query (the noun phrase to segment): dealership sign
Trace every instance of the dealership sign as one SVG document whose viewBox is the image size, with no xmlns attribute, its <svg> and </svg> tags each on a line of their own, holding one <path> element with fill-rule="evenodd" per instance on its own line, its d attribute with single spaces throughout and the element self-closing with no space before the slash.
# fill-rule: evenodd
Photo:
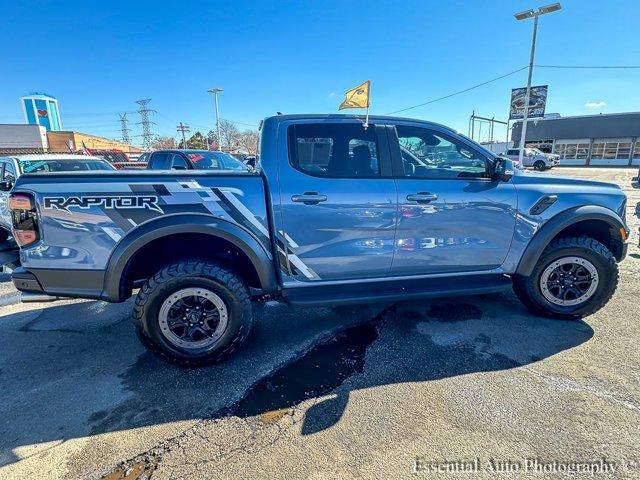
<svg viewBox="0 0 640 480">
<path fill-rule="evenodd" d="M 527 118 L 544 118 L 547 96 L 548 85 L 531 87 L 530 94 Z M 524 116 L 524 111 L 526 91 L 526 87 L 522 88 L 512 89 L 511 95 L 510 112 L 509 119 L 522 119 Z"/>
</svg>

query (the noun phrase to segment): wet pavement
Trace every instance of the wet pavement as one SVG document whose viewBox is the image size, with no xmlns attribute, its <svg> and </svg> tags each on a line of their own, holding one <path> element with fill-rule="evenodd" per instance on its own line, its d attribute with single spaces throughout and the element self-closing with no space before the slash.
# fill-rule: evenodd
<svg viewBox="0 0 640 480">
<path fill-rule="evenodd" d="M 621 265 L 621 282 L 612 302 L 599 312 L 578 322 L 558 321 L 531 316 L 511 293 L 386 305 L 343 308 L 294 308 L 273 304 L 258 307 L 256 327 L 243 350 L 224 364 L 190 371 L 160 362 L 137 343 L 130 320 L 131 302 L 119 305 L 82 301 L 24 305 L 8 301 L 0 310 L 0 478 L 245 478 L 285 479 L 402 478 L 429 477 L 433 473 L 412 471 L 418 464 L 478 459 L 481 467 L 476 478 L 497 478 L 487 467 L 489 460 L 519 462 L 534 458 L 544 462 L 603 460 L 614 462 L 618 468 L 605 474 L 614 478 L 639 478 L 640 452 L 640 334 L 638 330 L 640 259 L 637 242 L 640 194 L 633 169 L 558 169 L 558 173 L 618 182 L 629 193 L 628 220 L 633 229 L 629 258 Z M 6 275 L 0 277 L 0 300 L 15 294 Z M 556 474 L 540 471 L 535 478 L 558 478 Z M 499 478 L 517 478 L 513 471 Z"/>
</svg>

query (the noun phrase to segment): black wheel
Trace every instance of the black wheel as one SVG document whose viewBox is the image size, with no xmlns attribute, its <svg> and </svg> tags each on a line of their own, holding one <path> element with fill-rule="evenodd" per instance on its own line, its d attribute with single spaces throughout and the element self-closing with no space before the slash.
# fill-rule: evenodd
<svg viewBox="0 0 640 480">
<path fill-rule="evenodd" d="M 596 312 L 608 302 L 614 293 L 618 282 L 618 267 L 612 253 L 601 243 L 589 236 L 559 238 L 550 243 L 540 257 L 530 276 L 526 277 L 519 276 L 514 278 L 514 290 L 519 299 L 534 313 L 550 317 L 569 319 L 578 319 Z"/>
<path fill-rule="evenodd" d="M 545 163 L 543 161 L 539 160 L 534 163 L 534 169 L 538 171 L 544 171 L 546 167 Z"/>
<path fill-rule="evenodd" d="M 246 338 L 250 330 L 253 317 L 252 305 L 247 288 L 239 277 L 230 271 L 214 263 L 190 261 L 170 265 L 162 269 L 145 283 L 136 297 L 133 317 L 137 333 L 142 343 L 151 351 L 165 360 L 181 366 L 199 366 L 219 362 L 236 350 Z"/>
<path fill-rule="evenodd" d="M 9 235 L 9 233 L 8 231 L 1 228 L 0 229 L 0 243 L 4 242 L 8 239 Z"/>
</svg>

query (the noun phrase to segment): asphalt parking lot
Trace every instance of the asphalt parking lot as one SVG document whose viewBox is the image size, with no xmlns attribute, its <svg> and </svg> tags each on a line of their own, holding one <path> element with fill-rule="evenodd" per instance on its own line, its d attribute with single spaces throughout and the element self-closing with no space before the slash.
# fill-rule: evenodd
<svg viewBox="0 0 640 480">
<path fill-rule="evenodd" d="M 7 274 L 0 275 L 0 478 L 211 478 L 292 479 L 407 478 L 434 477 L 434 472 L 418 471 L 434 462 L 465 462 L 468 468 L 479 465 L 474 478 L 515 478 L 527 472 L 536 478 L 562 478 L 562 466 L 575 462 L 599 462 L 601 477 L 640 478 L 640 252 L 637 246 L 640 211 L 640 192 L 635 169 L 597 169 L 557 168 L 551 173 L 616 182 L 629 194 L 627 220 L 632 229 L 629 256 L 621 265 L 620 285 L 612 301 L 601 312 L 577 322 L 547 320 L 530 315 L 512 294 L 506 294 L 339 309 L 302 309 L 273 304 L 258 307 L 259 320 L 245 348 L 225 364 L 194 370 L 177 369 L 156 359 L 137 342 L 130 319 L 131 303 L 116 305 L 90 301 L 68 301 L 45 304 L 20 304 Z M 470 477 L 469 470 L 453 478 Z"/>
</svg>

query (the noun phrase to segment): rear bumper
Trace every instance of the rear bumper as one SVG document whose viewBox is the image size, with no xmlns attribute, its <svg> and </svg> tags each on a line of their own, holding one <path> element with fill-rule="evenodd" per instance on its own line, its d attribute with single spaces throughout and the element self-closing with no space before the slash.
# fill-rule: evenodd
<svg viewBox="0 0 640 480">
<path fill-rule="evenodd" d="M 92 299 L 111 300 L 103 296 L 104 271 L 92 270 L 41 269 L 27 269 L 23 267 L 17 267 L 12 274 L 12 280 L 16 289 L 22 292 L 32 294 L 42 294 L 54 297 L 87 298 Z"/>
<path fill-rule="evenodd" d="M 18 267 L 12 271 L 12 280 L 16 289 L 22 292 L 28 293 L 43 294 L 45 293 L 37 278 L 33 274 L 22 267 Z"/>
</svg>

